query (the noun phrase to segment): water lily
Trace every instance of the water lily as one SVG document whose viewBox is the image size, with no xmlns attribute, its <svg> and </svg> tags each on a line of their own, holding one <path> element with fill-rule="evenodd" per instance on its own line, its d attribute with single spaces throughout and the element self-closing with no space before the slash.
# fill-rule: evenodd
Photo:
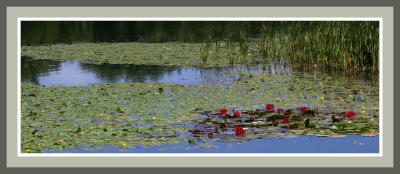
<svg viewBox="0 0 400 174">
<path fill-rule="evenodd" d="M 273 104 L 267 104 L 266 107 L 267 110 L 273 110 L 275 107 L 275 105 Z"/>
<path fill-rule="evenodd" d="M 304 112 L 308 110 L 308 108 L 306 107 L 301 107 L 299 108 L 301 112 Z"/>
<path fill-rule="evenodd" d="M 349 118 L 353 118 L 357 115 L 352 111 L 348 111 L 347 113 L 346 111 L 346 116 L 351 117 Z"/>
<path fill-rule="evenodd" d="M 290 123 L 290 119 L 289 118 L 285 118 L 281 120 L 282 125 L 283 124 L 287 124 Z"/>
<path fill-rule="evenodd" d="M 223 115 L 227 114 L 228 112 L 228 110 L 224 108 L 224 109 L 219 110 L 220 114 Z"/>
<path fill-rule="evenodd" d="M 235 131 L 237 136 L 241 136 L 246 135 L 246 134 L 245 130 L 241 127 L 235 127 Z"/>
<path fill-rule="evenodd" d="M 277 112 L 280 113 L 284 112 L 284 109 L 283 108 L 279 108 L 278 107 Z"/>
<path fill-rule="evenodd" d="M 234 117 L 240 117 L 242 113 L 240 110 L 238 110 L 234 112 Z"/>
</svg>

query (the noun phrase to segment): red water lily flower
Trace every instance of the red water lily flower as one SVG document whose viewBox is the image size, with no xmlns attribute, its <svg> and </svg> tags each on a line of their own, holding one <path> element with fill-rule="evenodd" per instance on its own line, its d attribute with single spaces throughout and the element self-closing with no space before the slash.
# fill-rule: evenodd
<svg viewBox="0 0 400 174">
<path fill-rule="evenodd" d="M 351 117 L 349 118 L 353 118 L 357 115 L 352 111 L 348 111 L 347 113 L 346 111 L 346 116 Z"/>
<path fill-rule="evenodd" d="M 218 111 L 221 113 L 219 114 L 224 115 L 228 113 L 228 110 L 226 109 L 222 109 Z"/>
<path fill-rule="evenodd" d="M 238 110 L 234 112 L 234 117 L 240 117 L 242 113 L 240 110 Z"/>
<path fill-rule="evenodd" d="M 287 124 L 290 123 L 290 119 L 289 118 L 285 118 L 281 120 L 282 125 L 283 124 Z"/>
<path fill-rule="evenodd" d="M 278 107 L 277 112 L 280 113 L 284 112 L 284 109 L 283 108 L 279 108 Z"/>
<path fill-rule="evenodd" d="M 273 110 L 275 107 L 275 105 L 273 104 L 267 104 L 266 107 L 267 110 Z"/>
<path fill-rule="evenodd" d="M 306 107 L 300 107 L 300 111 L 304 112 L 308 110 L 308 108 Z"/>
<path fill-rule="evenodd" d="M 246 134 L 245 130 L 241 127 L 235 127 L 235 131 L 237 136 L 241 136 L 246 135 Z"/>
</svg>

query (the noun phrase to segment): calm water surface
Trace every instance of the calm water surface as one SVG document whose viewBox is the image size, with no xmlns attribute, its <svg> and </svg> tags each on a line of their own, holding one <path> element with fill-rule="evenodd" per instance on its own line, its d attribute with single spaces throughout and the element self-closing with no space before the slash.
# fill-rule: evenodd
<svg viewBox="0 0 400 174">
<path fill-rule="evenodd" d="M 239 78 L 238 73 L 241 71 L 250 73 L 259 72 L 268 69 L 268 67 L 256 66 L 243 67 L 235 66 L 231 66 L 208 68 L 202 68 L 194 66 L 169 66 L 147 65 L 131 65 L 101 64 L 102 65 L 80 63 L 79 61 L 62 61 L 40 60 L 34 60 L 23 56 L 21 64 L 22 68 L 22 82 L 31 83 L 48 86 L 86 86 L 97 83 L 132 83 L 136 82 L 147 83 L 160 83 L 186 85 L 199 85 L 203 83 L 215 83 L 217 82 L 230 83 Z M 270 72 L 275 73 L 274 65 Z"/>
<path fill-rule="evenodd" d="M 229 66 L 205 68 L 194 66 L 165 66 L 151 65 L 99 64 L 88 64 L 77 61 L 63 61 L 41 60 L 36 60 L 26 57 L 22 57 L 21 66 L 21 81 L 27 83 L 34 83 L 43 86 L 88 86 L 97 83 L 106 83 L 110 84 L 117 83 L 132 83 L 136 82 L 145 83 L 160 83 L 186 85 L 199 85 L 205 83 L 222 83 L 231 84 L 240 77 L 239 72 L 252 73 L 256 73 L 262 71 L 272 74 L 284 75 L 295 74 L 301 75 L 303 72 L 294 71 L 292 67 L 282 63 L 273 63 L 268 65 L 248 66 Z M 355 76 L 352 80 L 359 80 L 365 82 L 366 85 L 373 85 L 377 82 L 364 81 L 364 77 L 359 77 Z M 307 72 L 313 75 L 315 79 L 322 78 L 318 77 L 321 73 L 317 71 Z"/>
<path fill-rule="evenodd" d="M 85 150 L 82 148 L 70 149 L 62 151 L 43 151 L 46 153 L 92 153 L 146 153 L 379 153 L 379 136 L 371 137 L 364 137 L 355 135 L 351 135 L 344 138 L 333 138 L 310 136 L 300 136 L 292 138 L 282 138 L 264 139 L 254 140 L 242 143 L 229 143 L 219 142 L 209 143 L 210 148 L 197 148 L 185 142 L 177 144 L 160 146 L 154 146 L 146 148 L 125 149 L 122 152 L 119 147 L 105 146 L 98 146 L 98 148 L 104 148 L 104 150 Z"/>
</svg>

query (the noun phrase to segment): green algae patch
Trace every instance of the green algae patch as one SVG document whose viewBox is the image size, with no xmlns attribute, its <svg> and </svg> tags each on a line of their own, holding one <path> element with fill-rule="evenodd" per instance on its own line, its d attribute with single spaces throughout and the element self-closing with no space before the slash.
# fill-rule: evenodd
<svg viewBox="0 0 400 174">
<path fill-rule="evenodd" d="M 37 59 L 60 60 L 75 60 L 87 63 L 99 64 L 103 63 L 120 64 L 155 65 L 203 65 L 207 66 L 230 65 L 233 57 L 240 57 L 238 48 L 238 44 L 232 47 L 228 47 L 226 43 L 222 42 L 207 47 L 202 43 L 184 43 L 171 42 L 167 43 L 86 43 L 64 44 L 58 44 L 38 46 L 22 46 L 21 51 L 21 55 Z M 252 44 L 249 48 L 248 54 L 247 52 L 245 57 L 253 57 L 255 60 L 259 54 L 256 49 L 257 44 Z M 242 62 L 250 61 L 242 58 Z"/>
</svg>

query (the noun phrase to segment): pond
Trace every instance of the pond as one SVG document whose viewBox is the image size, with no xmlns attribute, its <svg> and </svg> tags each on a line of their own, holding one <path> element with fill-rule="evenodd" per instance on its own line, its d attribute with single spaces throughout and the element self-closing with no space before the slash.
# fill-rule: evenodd
<svg viewBox="0 0 400 174">
<path fill-rule="evenodd" d="M 379 153 L 378 117 L 378 83 L 361 77 L 330 74 L 315 70 L 310 72 L 298 71 L 282 60 L 263 65 L 207 67 L 193 66 L 177 66 L 110 64 L 92 64 L 75 61 L 64 61 L 40 60 L 22 57 L 21 64 L 22 78 L 22 96 L 24 121 L 22 125 L 28 127 L 23 132 L 23 140 L 31 150 L 35 149 L 30 144 L 39 144 L 48 148 L 41 148 L 40 152 L 87 153 L 95 152 L 102 153 L 126 152 L 131 153 Z M 276 107 L 295 112 L 291 120 L 297 120 L 296 124 L 281 125 L 280 112 L 270 112 L 264 108 L 266 103 L 275 103 Z M 335 123 L 336 115 L 344 114 L 347 110 L 352 110 L 363 118 L 355 120 L 345 118 L 343 124 Z M 304 127 L 308 119 L 318 127 L 318 131 L 298 130 L 300 124 Z M 245 128 L 246 136 L 237 138 L 235 132 L 238 126 Z M 218 110 L 224 106 L 233 113 L 221 116 Z M 234 118 L 233 111 L 242 109 L 243 115 L 239 118 Z M 305 106 L 309 108 L 311 115 L 296 110 Z M 45 138 L 53 139 L 52 134 L 58 134 L 60 139 L 56 143 Z M 130 92 L 143 97 L 134 99 L 126 98 L 134 95 Z M 69 124 L 63 125 L 54 126 L 55 121 Z M 42 139 L 37 143 L 31 136 Z M 320 116 L 314 117 L 314 112 L 321 112 Z M 39 112 L 43 117 L 37 117 Z M 341 133 L 350 135 L 340 136 Z"/>
<path fill-rule="evenodd" d="M 21 151 L 27 153 L 201 153 L 379 153 L 380 125 L 379 98 L 379 21 L 374 21 L 21 21 Z"/>
</svg>

